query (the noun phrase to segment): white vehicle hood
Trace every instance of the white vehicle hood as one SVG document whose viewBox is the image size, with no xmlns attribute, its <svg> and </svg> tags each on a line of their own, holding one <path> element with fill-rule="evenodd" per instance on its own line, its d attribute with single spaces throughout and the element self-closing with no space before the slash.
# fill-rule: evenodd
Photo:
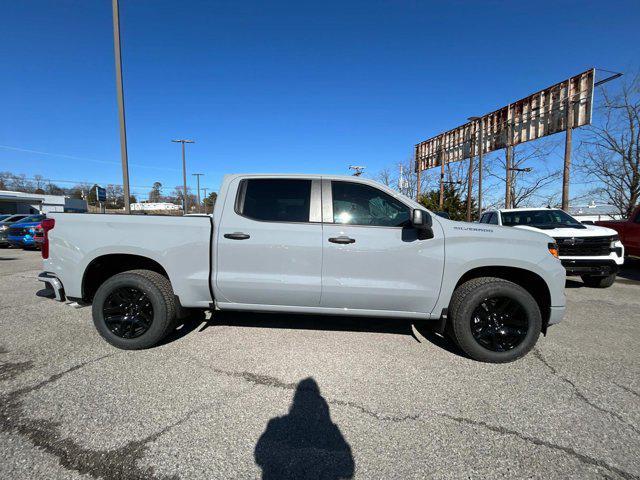
<svg viewBox="0 0 640 480">
<path fill-rule="evenodd" d="M 612 236 L 618 233 L 614 230 L 609 228 L 592 225 L 582 225 L 587 228 L 566 228 L 542 229 L 530 226 L 513 226 L 515 228 L 545 233 L 551 237 L 558 238 L 587 237 Z"/>
</svg>

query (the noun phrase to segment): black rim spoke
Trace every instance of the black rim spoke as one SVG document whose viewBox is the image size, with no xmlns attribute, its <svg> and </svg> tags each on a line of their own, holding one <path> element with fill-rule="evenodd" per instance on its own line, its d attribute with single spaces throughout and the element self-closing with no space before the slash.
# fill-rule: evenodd
<svg viewBox="0 0 640 480">
<path fill-rule="evenodd" d="M 483 347 L 491 351 L 502 352 L 510 350 L 521 344 L 528 332 L 529 324 L 526 312 L 520 303 L 516 299 L 505 297 L 490 297 L 481 301 L 474 311 L 471 318 L 471 332 L 475 340 Z"/>
<path fill-rule="evenodd" d="M 104 321 L 107 327 L 113 334 L 123 338 L 130 339 L 138 337 L 146 332 L 150 327 L 153 321 L 154 314 L 152 305 L 150 300 L 145 293 L 136 288 L 130 287 L 120 287 L 109 294 L 104 303 L 103 312 Z"/>
</svg>

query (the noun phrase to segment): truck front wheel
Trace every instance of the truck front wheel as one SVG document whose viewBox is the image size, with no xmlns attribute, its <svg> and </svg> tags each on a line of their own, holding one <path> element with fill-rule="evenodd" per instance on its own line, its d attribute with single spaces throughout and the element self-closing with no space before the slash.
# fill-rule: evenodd
<svg viewBox="0 0 640 480">
<path fill-rule="evenodd" d="M 475 360 L 492 363 L 504 363 L 513 361 L 525 355 L 533 348 L 541 332 L 542 322 L 540 310 L 536 301 L 524 288 L 512 282 L 500 278 L 490 277 L 483 277 L 470 280 L 459 286 L 454 292 L 449 310 L 448 329 L 452 338 L 465 353 Z"/>
<path fill-rule="evenodd" d="M 616 273 L 605 276 L 596 276 L 584 275 L 581 277 L 585 285 L 589 287 L 598 288 L 607 288 L 613 285 L 616 278 Z"/>
<path fill-rule="evenodd" d="M 93 300 L 92 313 L 95 326 L 102 337 L 113 346 L 123 349 L 134 350 L 152 347 L 164 339 L 175 325 L 176 305 L 171 285 L 168 279 L 159 273 L 147 270 L 132 270 L 115 275 L 104 282 L 98 289 Z"/>
</svg>

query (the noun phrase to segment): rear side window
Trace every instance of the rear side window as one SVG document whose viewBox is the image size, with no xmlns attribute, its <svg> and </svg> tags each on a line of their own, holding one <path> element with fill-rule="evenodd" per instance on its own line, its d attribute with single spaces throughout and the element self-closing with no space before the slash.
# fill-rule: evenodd
<svg viewBox="0 0 640 480">
<path fill-rule="evenodd" d="M 278 222 L 309 222 L 311 187 L 311 180 L 285 179 L 249 179 L 242 182 L 239 191 L 237 210 L 242 215 L 255 220 Z"/>
</svg>

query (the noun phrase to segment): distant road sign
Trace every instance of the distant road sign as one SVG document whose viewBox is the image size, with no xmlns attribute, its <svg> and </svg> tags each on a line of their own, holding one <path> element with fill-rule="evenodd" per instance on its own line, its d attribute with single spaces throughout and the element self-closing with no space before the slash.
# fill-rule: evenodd
<svg viewBox="0 0 640 480">
<path fill-rule="evenodd" d="M 106 189 L 98 186 L 96 186 L 96 195 L 98 202 L 105 202 L 106 200 Z"/>
<path fill-rule="evenodd" d="M 485 153 L 522 143 L 566 130 L 568 125 L 572 128 L 591 124 L 595 69 L 590 69 L 569 79 L 544 89 L 467 123 L 417 144 L 415 148 L 416 171 L 420 171 L 444 164 L 463 160 L 477 155 L 480 119 L 483 125 L 482 140 L 482 152 Z"/>
</svg>

